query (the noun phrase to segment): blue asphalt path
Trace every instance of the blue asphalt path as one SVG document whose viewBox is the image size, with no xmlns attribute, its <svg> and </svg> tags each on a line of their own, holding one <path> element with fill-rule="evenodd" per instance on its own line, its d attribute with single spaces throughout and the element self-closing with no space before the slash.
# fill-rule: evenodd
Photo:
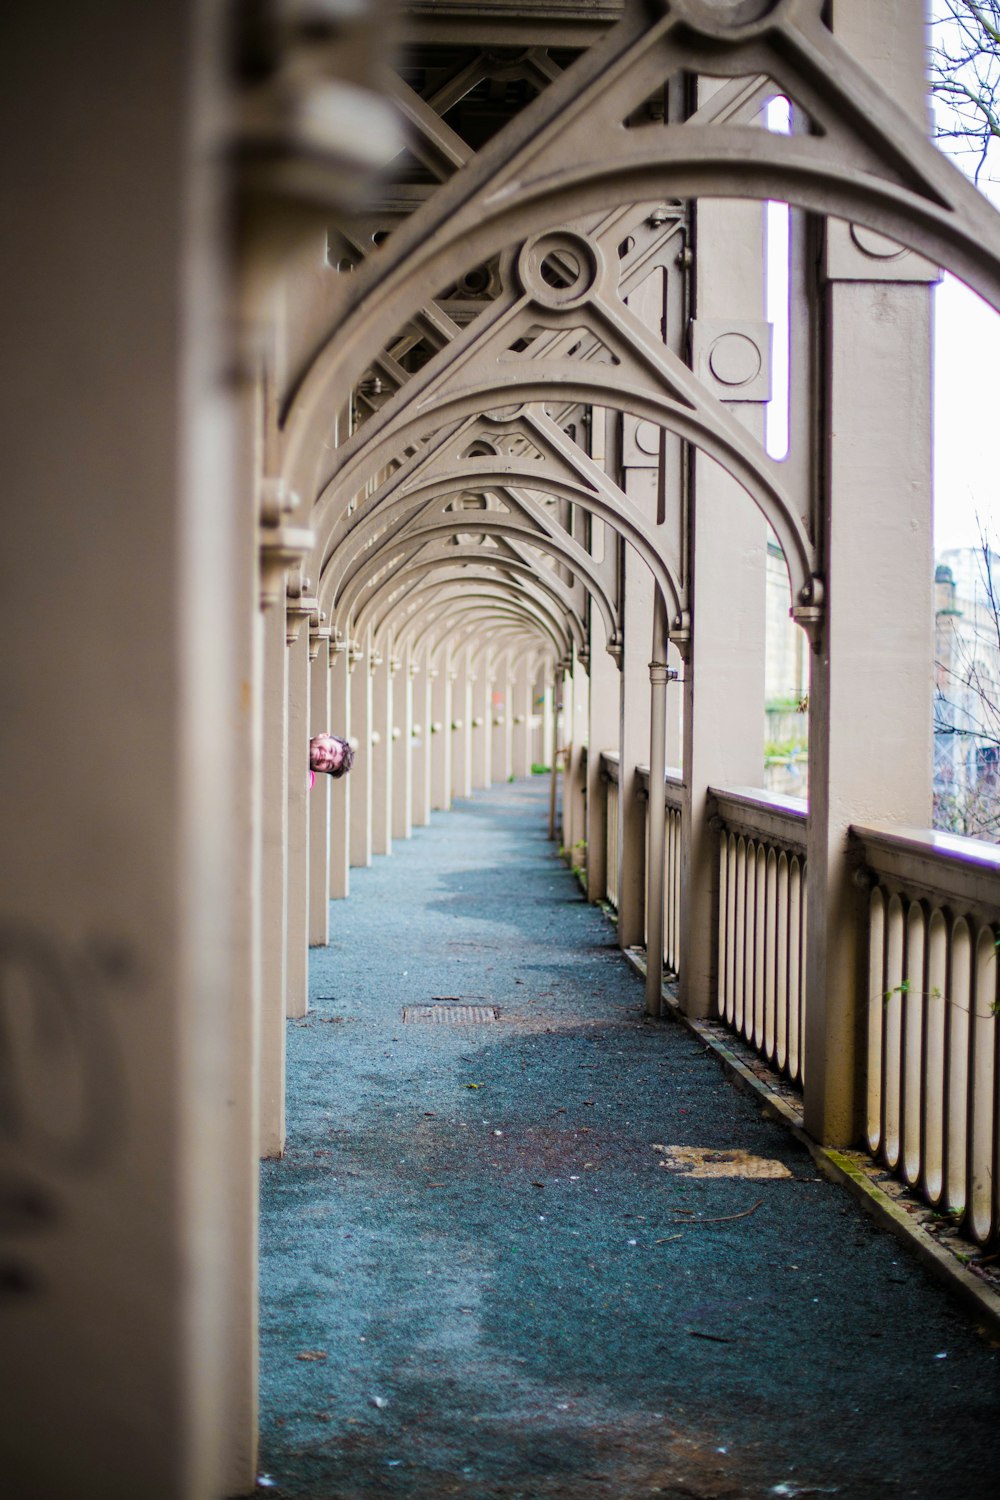
<svg viewBox="0 0 1000 1500">
<path fill-rule="evenodd" d="M 642 1022 L 642 986 L 617 951 L 607 918 L 587 903 L 544 835 L 547 786 L 526 781 L 476 795 L 352 878 L 351 899 L 332 905 L 331 947 L 311 954 L 312 1013 L 289 1027 L 289 1137 L 285 1159 L 264 1165 L 262 1248 L 262 1492 L 287 1500 L 569 1500 L 658 1496 L 726 1500 L 835 1494 L 846 1500 L 996 1500 L 1000 1492 L 1000 1365 L 963 1310 L 837 1188 L 818 1179 L 809 1155 L 728 1083 L 718 1065 L 679 1024 Z M 780 1179 L 694 1178 L 665 1165 L 657 1144 L 744 1151 L 788 1168 Z M 500 1009 L 492 1025 L 403 1024 L 402 1009 L 444 996 Z"/>
</svg>

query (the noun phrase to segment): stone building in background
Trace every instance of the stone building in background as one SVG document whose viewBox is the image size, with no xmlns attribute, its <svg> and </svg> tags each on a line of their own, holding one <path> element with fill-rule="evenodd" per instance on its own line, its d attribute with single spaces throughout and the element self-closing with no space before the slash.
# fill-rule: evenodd
<svg viewBox="0 0 1000 1500">
<path fill-rule="evenodd" d="M 940 829 L 1000 841 L 1000 618 L 996 583 L 1000 559 L 985 540 L 981 547 L 949 549 L 940 555 L 935 574 L 934 793 L 934 825 Z"/>
</svg>

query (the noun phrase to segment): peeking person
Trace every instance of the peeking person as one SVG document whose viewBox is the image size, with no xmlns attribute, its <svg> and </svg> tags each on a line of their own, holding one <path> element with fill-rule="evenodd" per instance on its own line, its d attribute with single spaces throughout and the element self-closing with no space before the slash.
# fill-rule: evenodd
<svg viewBox="0 0 1000 1500">
<path fill-rule="evenodd" d="M 310 786 L 314 785 L 316 773 L 327 773 L 335 778 L 343 777 L 351 768 L 354 761 L 354 751 L 347 740 L 327 733 L 314 735 L 310 741 L 309 750 Z"/>
</svg>

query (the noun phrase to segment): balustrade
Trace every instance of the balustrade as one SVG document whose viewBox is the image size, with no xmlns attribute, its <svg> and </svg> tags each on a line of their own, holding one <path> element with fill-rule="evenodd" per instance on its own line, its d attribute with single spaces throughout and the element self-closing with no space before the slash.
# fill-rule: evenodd
<svg viewBox="0 0 1000 1500">
<path fill-rule="evenodd" d="M 975 840 L 920 831 L 900 833 L 854 827 L 852 833 L 863 861 L 861 883 L 868 888 L 869 951 L 866 1048 L 868 1149 L 936 1209 L 960 1215 L 969 1236 L 983 1245 L 1000 1237 L 1000 1192 L 997 1179 L 1000 1151 L 997 954 L 1000 913 L 1000 849 Z"/>
<path fill-rule="evenodd" d="M 712 789 L 720 831 L 717 942 L 717 1014 L 776 1069 L 801 1088 L 803 1081 L 803 1048 L 805 1004 L 806 806 L 804 801 L 754 790 Z"/>
</svg>

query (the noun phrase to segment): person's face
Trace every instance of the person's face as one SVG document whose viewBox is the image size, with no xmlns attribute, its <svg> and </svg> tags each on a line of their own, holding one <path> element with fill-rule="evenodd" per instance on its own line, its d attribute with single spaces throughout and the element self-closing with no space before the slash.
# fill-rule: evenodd
<svg viewBox="0 0 1000 1500">
<path fill-rule="evenodd" d="M 318 735 L 310 743 L 310 769 L 316 772 L 327 773 L 339 769 L 342 761 L 343 749 L 339 741 L 325 735 Z"/>
</svg>

